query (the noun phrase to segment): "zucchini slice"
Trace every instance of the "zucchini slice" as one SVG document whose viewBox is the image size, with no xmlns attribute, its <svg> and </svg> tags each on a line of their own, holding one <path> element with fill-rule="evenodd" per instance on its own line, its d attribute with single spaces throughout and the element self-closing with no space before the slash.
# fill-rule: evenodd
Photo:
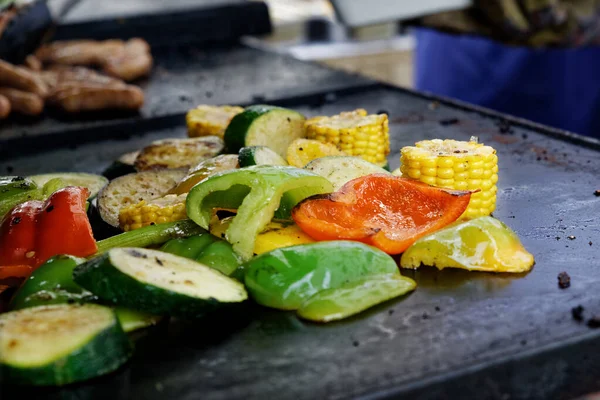
<svg viewBox="0 0 600 400">
<path fill-rule="evenodd" d="M 308 163 L 304 168 L 324 177 L 328 179 L 334 186 L 334 190 L 338 190 L 346 183 L 356 178 L 372 174 L 389 174 L 390 172 L 382 168 L 359 157 L 349 156 L 326 156 L 314 160 Z"/>
<path fill-rule="evenodd" d="M 232 119 L 225 132 L 224 137 L 226 147 L 229 153 L 237 153 L 242 147 L 253 146 L 268 146 L 274 151 L 282 157 L 285 157 L 287 149 L 290 143 L 297 139 L 305 136 L 305 130 L 304 125 L 305 117 L 301 114 L 295 111 L 279 107 L 267 105 L 255 105 L 246 108 L 242 113 L 238 114 Z"/>
<path fill-rule="evenodd" d="M 237 304 L 247 299 L 247 292 L 242 284 L 207 266 L 186 258 L 155 250 L 136 248 L 117 248 L 109 251 L 77 267 L 74 272 L 74 281 L 106 301 L 125 307 L 157 315 L 173 315 L 193 317 L 201 316 L 221 306 Z"/>
<path fill-rule="evenodd" d="M 240 149 L 238 157 L 239 167 L 246 167 L 256 165 L 261 165 L 284 166 L 288 165 L 285 159 L 267 146 L 252 146 L 248 147 L 244 147 Z"/>
<path fill-rule="evenodd" d="M 105 177 L 100 175 L 85 173 L 70 173 L 65 172 L 61 173 L 50 173 L 30 176 L 29 178 L 40 187 L 44 186 L 49 181 L 57 178 L 62 180 L 65 186 L 80 186 L 88 188 L 90 191 L 90 199 L 93 199 L 104 186 L 108 183 L 108 179 Z"/>
<path fill-rule="evenodd" d="M 132 347 L 127 336 L 123 331 L 114 311 L 110 308 L 94 304 L 74 305 L 62 304 L 29 308 L 0 315 L 0 367 L 5 381 L 17 384 L 44 386 L 59 386 L 100 376 L 115 370 L 127 361 L 132 353 Z"/>
<path fill-rule="evenodd" d="M 214 157 L 222 152 L 224 147 L 223 140 L 216 136 L 203 136 L 205 137 L 181 139 L 167 139 L 155 141 L 140 151 L 134 163 L 135 168 L 139 171 L 155 169 L 160 169 L 189 168 L 207 159 Z"/>
<path fill-rule="evenodd" d="M 143 200 L 147 201 L 153 199 L 160 197 L 168 193 L 186 174 L 186 169 L 167 169 L 163 170 L 145 171 L 127 175 L 114 179 L 99 192 L 97 200 L 97 205 L 98 211 L 101 217 L 105 222 L 114 227 L 119 227 L 119 212 L 121 208 L 135 204 Z"/>
</svg>

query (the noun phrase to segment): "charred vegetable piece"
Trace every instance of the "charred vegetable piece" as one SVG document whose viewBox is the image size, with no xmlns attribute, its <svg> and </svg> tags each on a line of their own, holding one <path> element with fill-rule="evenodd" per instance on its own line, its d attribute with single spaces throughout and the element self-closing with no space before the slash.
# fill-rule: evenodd
<svg viewBox="0 0 600 400">
<path fill-rule="evenodd" d="M 288 221 L 270 221 L 263 231 L 257 236 L 254 247 L 254 254 L 261 254 L 279 248 L 308 243 L 312 243 L 315 241 L 300 229 L 296 224 Z M 228 217 L 221 220 L 216 221 L 210 225 L 210 232 L 217 237 L 225 237 L 225 233 L 230 225 L 233 217 Z"/>
<path fill-rule="evenodd" d="M 216 136 L 223 138 L 225 131 L 231 120 L 234 116 L 244 111 L 243 107 L 224 105 L 220 106 L 208 105 L 200 105 L 195 108 L 188 111 L 186 115 L 186 120 L 189 137 Z"/>
<path fill-rule="evenodd" d="M 287 161 L 289 165 L 301 168 L 305 166 L 310 162 L 318 158 L 329 156 L 341 156 L 345 154 L 342 151 L 338 150 L 334 144 L 321 142 L 316 140 L 306 139 L 297 139 L 291 143 L 287 150 Z"/>
<path fill-rule="evenodd" d="M 100 175 L 85 173 L 74 173 L 63 172 L 59 173 L 50 173 L 30 176 L 29 178 L 39 186 L 43 186 L 50 181 L 54 179 L 58 179 L 62 180 L 64 186 L 78 186 L 87 188 L 90 192 L 90 199 L 94 198 L 103 187 L 108 183 L 108 179 Z"/>
<path fill-rule="evenodd" d="M 88 379 L 114 371 L 128 360 L 132 353 L 132 347 L 127 336 L 123 331 L 114 311 L 110 308 L 94 304 L 74 305 L 61 304 L 29 308 L 11 312 L 0 315 L 0 370 L 5 381 L 14 384 L 48 386 L 59 386 Z"/>
<path fill-rule="evenodd" d="M 207 178 L 219 172 L 232 170 L 238 168 L 238 156 L 231 154 L 226 154 L 214 157 L 201 162 L 196 166 L 191 168 L 186 176 L 179 182 L 177 186 L 170 191 L 170 193 L 177 194 L 181 194 L 188 193 L 194 185 Z"/>
<path fill-rule="evenodd" d="M 322 142 L 335 144 L 338 149 L 351 156 L 359 156 L 368 161 L 382 167 L 388 163 L 386 158 L 390 151 L 388 119 L 388 114 L 368 115 L 366 110 L 361 109 L 350 112 L 345 112 L 331 117 L 323 116 L 314 117 L 307 120 L 305 124 L 307 138 L 317 140 Z"/>
<path fill-rule="evenodd" d="M 136 204 L 122 208 L 119 212 L 119 225 L 125 232 L 152 225 L 182 220 L 187 219 L 185 204 L 186 194 L 178 195 L 171 194 L 159 198 L 146 201 L 144 200 Z"/>
<path fill-rule="evenodd" d="M 237 209 L 237 213 L 226 232 L 226 239 L 232 244 L 235 251 L 245 260 L 252 257 L 256 238 L 259 234 L 273 218 L 278 209 L 281 214 L 285 214 L 296 204 L 303 199 L 312 195 L 331 192 L 331 183 L 324 178 L 304 170 L 291 167 L 255 166 L 233 171 L 225 172 L 212 176 L 193 187 L 188 196 L 186 202 L 188 216 L 196 223 L 208 230 L 214 208 Z"/>
<path fill-rule="evenodd" d="M 203 161 L 216 156 L 222 152 L 224 147 L 223 140 L 216 136 L 204 136 L 206 137 L 183 139 L 167 139 L 155 141 L 140 151 L 134 163 L 135 168 L 139 171 L 154 169 L 161 169 L 168 168 L 172 169 L 181 168 L 189 168 Z"/>
<path fill-rule="evenodd" d="M 344 284 L 337 288 L 324 289 L 306 300 L 298 311 L 298 317 L 318 322 L 328 322 L 349 317 L 378 304 L 405 294 L 415 289 L 416 284 L 412 279 L 396 274 L 369 276 Z"/>
<path fill-rule="evenodd" d="M 233 117 L 224 134 L 224 139 L 228 152 L 237 154 L 242 147 L 255 146 L 267 146 L 282 157 L 285 157 L 288 146 L 294 140 L 305 136 L 304 122 L 306 118 L 301 114 L 293 110 L 267 105 L 254 105 L 247 108 L 242 112 Z"/>
<path fill-rule="evenodd" d="M 343 185 L 352 180 L 360 177 L 372 174 L 385 174 L 389 172 L 378 166 L 359 157 L 351 156 L 328 156 L 326 157 L 318 158 L 308 163 L 304 168 L 324 177 L 328 179 L 333 185 L 335 190 L 339 190 Z"/>
<path fill-rule="evenodd" d="M 66 187 L 53 193 L 46 202 L 35 201 L 29 201 L 16 206 L 3 220 L 0 226 L 0 258 L 5 265 L 28 265 L 37 267 L 53 256 L 61 254 L 70 254 L 82 257 L 94 254 L 97 249 L 85 208 L 89 190 L 81 187 Z"/>
<path fill-rule="evenodd" d="M 114 227 L 119 227 L 119 213 L 121 209 L 141 202 L 162 197 L 175 187 L 180 180 L 185 176 L 187 170 L 181 169 L 164 169 L 166 170 L 145 171 L 127 175 L 114 179 L 99 192 L 97 202 L 98 210 L 101 217 L 106 223 Z"/>
<path fill-rule="evenodd" d="M 414 179 L 438 187 L 459 190 L 469 190 L 473 191 L 469 205 L 464 215 L 467 218 L 473 218 L 489 215 L 495 210 L 498 175 L 498 158 L 494 149 L 479 143 L 474 139 L 468 142 L 463 141 L 435 139 L 417 142 L 414 146 L 404 147 L 401 151 L 401 172 L 404 177 Z"/>
<path fill-rule="evenodd" d="M 524 247 L 515 233 L 502 222 L 491 217 L 481 217 L 465 222 L 454 224 L 420 239 L 405 251 L 401 259 L 401 267 L 415 269 L 422 265 L 434 266 L 439 269 L 448 268 L 458 268 L 476 271 L 521 273 L 530 270 L 534 263 L 534 257 Z"/>
<path fill-rule="evenodd" d="M 358 178 L 349 182 L 338 191 L 327 195 L 315 196 L 302 202 L 295 207 L 292 214 L 293 218 L 301 229 L 316 240 L 336 240 L 345 239 L 361 241 L 375 246 L 390 254 L 400 254 L 419 238 L 446 226 L 461 216 L 468 204 L 471 192 L 461 191 L 452 191 L 436 188 L 413 180 L 396 177 L 390 174 L 375 174 Z"/>
<path fill-rule="evenodd" d="M 389 255 L 377 249 L 361 243 L 348 241 L 329 241 L 295 246 L 278 249 L 258 256 L 246 263 L 245 283 L 252 297 L 260 304 L 270 307 L 286 310 L 298 310 L 313 297 L 324 291 L 341 288 L 354 282 L 364 283 L 364 279 L 382 276 L 393 276 L 412 284 L 407 286 L 414 288 L 414 283 L 410 279 L 401 277 L 395 262 Z M 368 306 L 382 302 L 382 297 L 377 293 L 370 299 L 366 299 L 354 310 L 358 312 Z M 314 301 L 325 301 L 330 292 L 326 292 Z M 319 306 L 319 312 L 328 315 L 329 311 Z M 345 315 L 351 315 L 352 312 L 344 311 Z"/>
<path fill-rule="evenodd" d="M 35 182 L 28 178 L 16 176 L 7 176 L 3 177 L 0 177 L 0 218 L 13 207 L 20 202 L 28 200 L 28 195 L 32 197 L 30 199 L 38 199 L 38 194 L 36 191 L 39 187 Z"/>
<path fill-rule="evenodd" d="M 242 284 L 213 269 L 189 259 L 160 251 L 137 248 L 120 248 L 111 250 L 77 267 L 73 274 L 75 282 L 88 289 L 105 301 L 132 309 L 159 315 L 166 314 L 193 317 L 201 316 L 220 307 L 237 305 L 247 299 L 247 293 Z"/>
</svg>

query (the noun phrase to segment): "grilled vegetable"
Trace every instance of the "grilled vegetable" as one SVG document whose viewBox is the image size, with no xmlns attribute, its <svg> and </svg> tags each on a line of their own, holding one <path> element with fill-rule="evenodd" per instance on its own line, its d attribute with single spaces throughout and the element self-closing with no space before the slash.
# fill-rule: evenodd
<svg viewBox="0 0 600 400">
<path fill-rule="evenodd" d="M 35 191 L 38 187 L 37 183 L 29 178 L 22 177 L 16 176 L 5 176 L 0 178 L 0 202 L 1 202 L 14 196 L 19 196 Z"/>
<path fill-rule="evenodd" d="M 32 307 L 56 304 L 71 303 L 80 303 L 93 302 L 96 298 L 92 293 L 82 288 L 74 283 L 72 277 L 72 273 L 76 266 L 86 260 L 66 255 L 59 255 L 51 258 L 33 272 L 16 293 L 11 302 L 11 309 L 15 310 Z"/>
<path fill-rule="evenodd" d="M 341 156 L 345 154 L 342 151 L 338 150 L 334 144 L 321 142 L 316 140 L 306 139 L 297 139 L 291 143 L 287 150 L 287 160 L 290 165 L 301 168 L 305 166 L 310 162 L 318 158 L 329 156 Z"/>
<path fill-rule="evenodd" d="M 219 271 L 226 275 L 230 276 L 233 272 L 237 270 L 241 263 L 240 259 L 233 250 L 231 244 L 208 233 L 202 233 L 202 234 L 183 239 L 173 239 L 163 245 L 160 250 L 172 254 L 194 260 Z"/>
<path fill-rule="evenodd" d="M 279 248 L 308 243 L 312 243 L 315 241 L 300 229 L 297 225 L 288 221 L 270 221 L 261 233 L 257 236 L 254 247 L 254 254 L 261 254 Z M 231 223 L 233 217 L 228 217 L 221 220 L 217 220 L 210 223 L 210 231 L 212 235 L 219 237 L 225 237 L 225 234 Z"/>
<path fill-rule="evenodd" d="M 66 187 L 55 192 L 44 202 L 34 200 L 23 203 L 15 207 L 3 220 L 0 226 L 0 259 L 4 265 L 29 265 L 33 267 L 37 267 L 53 256 L 60 254 L 70 254 L 82 257 L 95 253 L 97 248 L 85 210 L 86 200 L 89 194 L 89 189 L 78 187 Z"/>
<path fill-rule="evenodd" d="M 466 210 L 470 197 L 470 192 L 450 191 L 429 186 L 413 180 L 396 177 L 390 174 L 375 174 L 358 178 L 349 182 L 336 192 L 307 199 L 296 206 L 292 214 L 294 220 L 303 231 L 316 240 L 335 240 L 344 239 L 361 241 L 377 247 L 390 254 L 400 254 L 419 238 L 437 230 L 455 221 Z"/>
<path fill-rule="evenodd" d="M 350 112 L 345 112 L 331 117 L 321 116 L 308 119 L 305 124 L 307 138 L 336 145 L 338 149 L 351 156 L 359 156 L 368 161 L 382 167 L 387 164 L 386 158 L 390 151 L 388 119 L 387 114 L 369 115 L 363 108 Z"/>
<path fill-rule="evenodd" d="M 460 223 L 454 224 L 420 239 L 405 251 L 401 259 L 401 267 L 415 269 L 422 265 L 434 266 L 439 269 L 448 268 L 459 268 L 477 271 L 522 273 L 530 270 L 534 263 L 534 257 L 524 248 L 516 234 L 502 222 L 491 217 L 486 216 Z"/>
<path fill-rule="evenodd" d="M 214 135 L 223 138 L 225 130 L 234 116 L 244 111 L 242 107 L 223 105 L 224 106 L 204 105 L 200 105 L 195 108 L 188 111 L 186 115 L 186 120 L 189 137 L 211 136 Z"/>
<path fill-rule="evenodd" d="M 183 220 L 181 221 L 171 222 L 144 227 L 133 231 L 125 232 L 97 242 L 98 249 L 98 253 L 103 253 L 113 248 L 126 247 L 144 247 L 160 245 L 172 239 L 179 238 L 183 238 L 199 234 L 205 232 L 202 228 L 190 220 Z"/>
<path fill-rule="evenodd" d="M 128 360 L 132 353 L 132 348 L 127 336 L 123 331 L 114 311 L 109 308 L 93 304 L 77 305 L 63 304 L 29 308 L 0 315 L 0 368 L 4 381 L 14 384 L 53 386 L 59 386 L 96 377 L 114 371 Z"/>
<path fill-rule="evenodd" d="M 359 157 L 351 156 L 328 156 L 326 157 L 318 158 L 307 164 L 304 168 L 310 171 L 326 178 L 333 184 L 334 190 L 338 190 L 346 183 L 356 178 L 372 174 L 386 174 L 389 172 L 384 169 Z"/>
<path fill-rule="evenodd" d="M 330 288 L 320 291 L 306 300 L 298 310 L 298 317 L 319 322 L 328 322 L 343 319 L 356 314 L 378 304 L 405 294 L 415 289 L 416 284 L 412 279 L 396 274 L 369 276 L 346 283 L 336 288 Z"/>
<path fill-rule="evenodd" d="M 103 220 L 108 224 L 115 227 L 119 227 L 119 211 L 123 208 L 143 201 L 158 198 L 166 194 L 177 185 L 177 183 L 186 175 L 186 170 L 182 169 L 164 169 L 166 170 L 147 171 L 126 175 L 113 180 L 99 192 L 97 200 L 98 210 Z"/>
<path fill-rule="evenodd" d="M 135 160 L 140 152 L 138 150 L 133 152 L 127 153 L 122 155 L 103 171 L 102 175 L 108 179 L 111 180 L 124 175 L 136 172 L 134 165 Z"/>
<path fill-rule="evenodd" d="M 135 161 L 134 166 L 139 171 L 152 169 L 173 168 L 189 168 L 222 152 L 223 148 L 223 141 L 216 136 L 205 136 L 207 137 L 184 139 L 168 139 L 155 141 L 150 145 L 141 150 Z"/>
<path fill-rule="evenodd" d="M 489 215 L 495 210 L 498 174 L 498 158 L 494 149 L 479 143 L 474 139 L 468 142 L 435 139 L 416 143 L 415 146 L 405 147 L 401 150 L 401 171 L 404 177 L 414 179 L 435 186 L 449 189 L 479 191 L 473 193 L 464 217 L 471 218 Z"/>
<path fill-rule="evenodd" d="M 77 267 L 73 274 L 75 282 L 86 288 L 106 301 L 133 309 L 159 315 L 165 314 L 196 317 L 223 306 L 239 304 L 247 299 L 247 294 L 242 284 L 209 267 L 188 259 L 160 251 L 137 248 L 120 248 L 111 250 Z"/>
<path fill-rule="evenodd" d="M 285 310 L 301 310 L 300 316 L 309 319 L 324 321 L 339 319 L 352 315 L 378 303 L 405 293 L 415 288 L 414 280 L 400 276 L 396 263 L 390 256 L 379 250 L 361 243 L 342 241 L 329 241 L 288 247 L 271 251 L 258 256 L 246 263 L 245 283 L 254 300 L 265 306 Z M 347 301 L 348 292 L 352 286 L 361 288 L 362 299 L 356 301 Z M 392 290 L 388 293 L 381 293 L 383 288 Z M 369 290 L 374 286 L 379 286 L 379 290 Z M 389 285 L 382 285 L 387 281 Z"/>
<path fill-rule="evenodd" d="M 211 176 L 219 172 L 232 170 L 238 168 L 238 156 L 231 154 L 224 154 L 206 160 L 191 168 L 187 174 L 170 193 L 177 194 L 181 194 L 188 193 L 194 185 L 210 176 Z"/>
<path fill-rule="evenodd" d="M 90 192 L 89 198 L 93 199 L 104 186 L 108 183 L 108 179 L 100 175 L 85 173 L 65 173 L 52 173 L 30 176 L 29 178 L 39 186 L 43 186 L 52 179 L 58 179 L 62 180 L 64 186 L 75 186 L 86 187 Z"/>
<path fill-rule="evenodd" d="M 220 173 L 212 176 L 193 187 L 186 200 L 187 214 L 195 222 L 204 228 L 208 229 L 214 208 L 237 209 L 237 213 L 226 232 L 226 239 L 232 244 L 235 251 L 245 260 L 252 257 L 256 237 L 272 219 L 277 210 L 281 216 L 287 214 L 292 207 L 304 198 L 314 195 L 331 191 L 331 184 L 324 178 L 304 170 L 291 167 L 261 166 L 256 166 L 232 171 Z"/>
<path fill-rule="evenodd" d="M 261 165 L 284 166 L 288 165 L 285 159 L 275 152 L 266 146 L 252 146 L 248 147 L 244 147 L 240 149 L 238 159 L 240 168 L 256 165 Z"/>
<path fill-rule="evenodd" d="M 146 201 L 144 200 L 136 204 L 122 208 L 119 212 L 119 225 L 125 232 L 147 226 L 152 225 L 182 220 L 187 218 L 185 207 L 185 201 L 187 194 L 177 195 L 170 194 L 159 198 Z"/>
<path fill-rule="evenodd" d="M 225 132 L 224 137 L 226 147 L 229 153 L 238 153 L 242 147 L 255 146 L 267 146 L 282 157 L 285 157 L 288 146 L 294 140 L 305 136 L 304 124 L 305 118 L 303 115 L 295 111 L 279 107 L 264 105 L 254 105 L 247 108 L 242 112 L 233 117 Z"/>
<path fill-rule="evenodd" d="M 114 310 L 124 332 L 128 333 L 155 325 L 159 323 L 163 317 L 121 307 L 115 307 Z"/>
</svg>

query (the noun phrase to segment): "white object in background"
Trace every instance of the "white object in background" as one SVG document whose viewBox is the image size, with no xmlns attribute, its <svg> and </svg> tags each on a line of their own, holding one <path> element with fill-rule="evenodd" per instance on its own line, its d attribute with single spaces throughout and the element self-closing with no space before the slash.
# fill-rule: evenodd
<svg viewBox="0 0 600 400">
<path fill-rule="evenodd" d="M 444 11 L 463 9 L 472 5 L 472 0 L 331 0 L 337 15 L 341 22 L 350 27 L 355 27 L 413 18 Z"/>
</svg>

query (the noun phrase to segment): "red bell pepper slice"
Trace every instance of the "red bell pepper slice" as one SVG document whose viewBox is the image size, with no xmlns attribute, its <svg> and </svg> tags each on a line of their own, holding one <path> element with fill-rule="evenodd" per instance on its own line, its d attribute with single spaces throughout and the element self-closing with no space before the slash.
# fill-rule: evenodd
<svg viewBox="0 0 600 400">
<path fill-rule="evenodd" d="M 86 200 L 89 195 L 89 189 L 81 187 L 67 187 L 54 192 L 44 203 L 37 201 L 28 201 L 17 206 L 5 217 L 0 225 L 0 265 L 10 266 L 23 265 L 35 268 L 42 264 L 50 257 L 61 254 L 67 254 L 82 257 L 88 256 L 97 252 L 97 247 L 85 209 Z"/>
<path fill-rule="evenodd" d="M 471 191 L 455 191 L 433 187 L 417 181 L 385 174 L 374 174 L 355 179 L 347 183 L 338 191 L 330 194 L 314 196 L 303 201 L 294 208 L 292 216 L 296 223 L 303 231 L 316 240 L 356 240 L 375 246 L 389 254 L 400 254 L 419 238 L 444 227 L 460 217 L 469 204 Z"/>
<path fill-rule="evenodd" d="M 0 280 L 4 279 L 13 278 L 26 278 L 30 276 L 33 269 L 30 265 L 9 265 L 7 266 L 0 266 Z"/>
</svg>

